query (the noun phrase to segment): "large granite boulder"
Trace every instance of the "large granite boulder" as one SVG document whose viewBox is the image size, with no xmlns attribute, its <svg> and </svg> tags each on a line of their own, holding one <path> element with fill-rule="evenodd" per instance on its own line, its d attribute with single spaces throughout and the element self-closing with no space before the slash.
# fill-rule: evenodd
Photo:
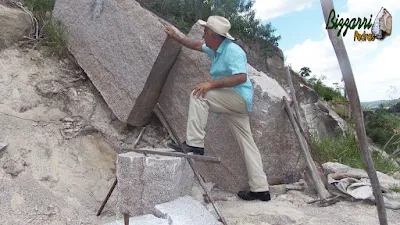
<svg viewBox="0 0 400 225">
<path fill-rule="evenodd" d="M 282 106 L 282 96 L 289 98 L 286 91 L 273 79 L 254 69 L 249 65 L 249 71 L 255 92 L 251 117 L 251 126 L 255 141 L 260 150 L 265 171 L 270 184 L 277 184 L 296 179 L 304 166 L 297 139 L 287 116 Z M 181 140 L 186 140 L 186 125 L 188 114 L 189 98 L 192 88 L 198 83 L 209 79 L 210 60 L 206 54 L 188 49 L 183 48 L 170 72 L 160 96 L 159 101 L 165 112 L 166 118 L 174 129 Z M 207 132 L 205 139 L 205 154 L 221 157 L 222 163 L 213 165 L 196 161 L 196 166 L 207 181 L 212 181 L 221 189 L 235 192 L 248 186 L 248 181 L 246 169 L 240 150 L 223 118 L 216 118 L 215 114 L 210 114 L 208 119 Z M 200 40 L 203 32 L 199 25 L 195 24 L 189 33 L 189 37 Z"/>
<path fill-rule="evenodd" d="M 119 154 L 116 165 L 118 182 L 117 189 L 119 211 L 133 216 L 146 214 L 154 212 L 155 205 L 175 200 L 177 198 L 191 194 L 192 183 L 194 175 L 187 160 L 183 158 L 152 155 L 145 156 L 138 153 L 130 152 L 123 154 Z M 158 151 L 165 151 L 162 148 Z"/>
<path fill-rule="evenodd" d="M 1 50 L 20 40 L 24 35 L 27 35 L 32 27 L 32 21 L 29 15 L 23 11 L 19 9 L 11 8 L 7 7 L 0 2 L 0 50 Z"/>
<path fill-rule="evenodd" d="M 102 0 L 56 0 L 54 10 L 54 16 L 66 27 L 69 34 L 68 41 L 68 48 L 101 94 L 117 118 L 123 122 L 136 126 L 141 126 L 147 123 L 151 117 L 152 112 L 169 71 L 180 51 L 181 45 L 168 38 L 161 20 L 149 11 L 141 7 L 138 2 L 131 0 L 108 1 Z"/>
<path fill-rule="evenodd" d="M 291 70 L 291 76 L 296 96 L 300 106 L 300 112 L 302 119 L 302 124 L 304 129 L 307 134 L 314 134 L 318 137 L 328 136 L 332 136 L 344 131 L 346 128 L 346 122 L 341 117 L 348 118 L 351 116 L 351 112 L 344 106 L 335 105 L 333 108 L 319 100 L 319 97 L 313 89 L 309 87 L 305 79 Z M 260 46 L 255 43 L 246 43 L 240 42 L 240 45 L 246 50 L 248 57 L 248 62 L 256 69 L 266 74 L 274 79 L 290 94 L 290 89 L 287 74 L 287 70 L 284 66 L 282 50 L 275 46 L 270 46 L 276 50 L 276 52 L 281 53 L 266 60 L 262 55 Z M 335 111 L 342 112 L 339 116 Z M 335 106 L 336 110 L 332 110 Z"/>
<path fill-rule="evenodd" d="M 297 82 L 298 87 L 298 91 L 296 91 L 296 96 L 298 96 L 301 113 L 305 125 L 304 127 L 307 133 L 314 135 L 317 137 L 334 136 L 339 134 L 343 134 L 347 129 L 347 124 L 332 108 L 332 107 L 325 102 L 319 100 L 317 93 L 312 89 L 306 85 Z"/>
</svg>

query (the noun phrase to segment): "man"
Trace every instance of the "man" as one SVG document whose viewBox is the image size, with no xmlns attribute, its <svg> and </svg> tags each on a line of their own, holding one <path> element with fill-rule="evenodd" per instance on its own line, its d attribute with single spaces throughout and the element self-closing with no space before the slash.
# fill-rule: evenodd
<svg viewBox="0 0 400 225">
<path fill-rule="evenodd" d="M 260 153 L 253 139 L 250 126 L 248 113 L 252 111 L 253 88 L 248 75 L 247 62 L 247 58 L 245 52 L 236 44 L 231 41 L 235 39 L 227 32 L 231 29 L 231 24 L 226 18 L 218 16 L 210 16 L 206 22 L 201 20 L 198 21 L 204 28 L 203 38 L 206 43 L 181 37 L 175 34 L 175 29 L 170 26 L 166 26 L 166 32 L 170 37 L 188 48 L 206 53 L 212 59 L 212 63 L 210 73 L 213 79 L 209 82 L 200 83 L 196 85 L 190 97 L 190 102 L 188 116 L 186 140 L 183 144 L 187 151 L 202 155 L 204 154 L 204 145 L 205 129 L 209 111 L 222 115 L 228 124 L 233 135 L 239 146 L 244 157 L 249 179 L 250 191 L 242 191 L 238 192 L 238 196 L 242 199 L 247 200 L 255 200 L 270 201 L 269 186 L 263 168 Z M 171 143 L 168 145 L 176 150 L 181 151 L 178 143 Z"/>
</svg>

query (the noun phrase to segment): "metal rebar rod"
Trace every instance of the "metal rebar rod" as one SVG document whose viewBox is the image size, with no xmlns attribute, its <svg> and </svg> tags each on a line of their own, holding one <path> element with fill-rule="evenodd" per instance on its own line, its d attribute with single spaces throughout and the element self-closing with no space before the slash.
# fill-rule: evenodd
<svg viewBox="0 0 400 225">
<path fill-rule="evenodd" d="M 114 182 L 108 193 L 101 206 L 99 210 L 98 211 L 97 216 L 99 216 L 104 208 L 111 195 L 115 188 L 117 184 L 117 178 L 115 178 Z M 135 148 L 141 138 L 146 128 L 146 127 L 147 126 L 143 127 L 141 131 L 135 141 L 134 146 Z"/>
</svg>

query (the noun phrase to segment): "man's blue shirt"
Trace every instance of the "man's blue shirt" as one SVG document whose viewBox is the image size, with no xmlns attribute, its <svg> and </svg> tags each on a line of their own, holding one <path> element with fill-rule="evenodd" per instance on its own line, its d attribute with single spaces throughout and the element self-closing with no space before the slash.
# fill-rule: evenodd
<svg viewBox="0 0 400 225">
<path fill-rule="evenodd" d="M 220 45 L 216 52 L 209 48 L 203 43 L 202 50 L 211 58 L 212 64 L 210 69 L 210 73 L 213 79 L 213 80 L 218 79 L 237 74 L 244 73 L 248 76 L 246 82 L 232 88 L 245 99 L 247 106 L 248 111 L 251 112 L 252 110 L 253 88 L 248 74 L 247 59 L 245 52 L 239 46 L 228 39 L 225 39 Z"/>
</svg>

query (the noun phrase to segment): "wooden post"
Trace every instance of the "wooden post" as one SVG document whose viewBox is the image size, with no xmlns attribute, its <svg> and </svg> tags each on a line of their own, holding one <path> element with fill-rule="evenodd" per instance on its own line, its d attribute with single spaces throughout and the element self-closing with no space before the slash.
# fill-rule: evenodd
<svg viewBox="0 0 400 225">
<path fill-rule="evenodd" d="M 301 128 L 303 128 L 301 124 L 302 124 L 302 122 L 301 120 L 299 106 L 296 95 L 292 80 L 292 77 L 290 72 L 290 68 L 288 67 L 286 67 L 287 71 L 287 75 L 289 86 L 291 93 L 292 100 L 294 104 L 294 108 L 295 110 L 296 116 L 299 121 Z"/>
<path fill-rule="evenodd" d="M 298 138 L 300 146 L 306 161 L 307 167 L 310 171 L 312 179 L 317 190 L 319 197 L 321 201 L 327 201 L 331 197 L 330 193 L 326 190 L 313 160 L 309 149 L 307 144 L 301 133 L 300 127 L 298 127 L 293 115 L 292 109 L 290 107 L 289 103 L 286 98 L 287 97 L 283 97 L 283 100 L 285 104 L 285 109 L 294 130 L 297 138 Z"/>
<path fill-rule="evenodd" d="M 370 179 L 376 203 L 379 219 L 381 225 L 388 225 L 384 201 L 382 195 L 378 178 L 376 172 L 371 154 L 368 148 L 367 138 L 364 121 L 363 119 L 361 106 L 356 85 L 351 66 L 343 40 L 341 36 L 337 36 L 338 29 L 328 29 L 328 34 L 334 49 L 342 73 L 352 112 L 356 131 L 359 142 L 359 148 L 362 153 L 364 162 L 367 168 L 367 172 Z M 325 21 L 325 23 L 329 22 L 328 18 L 331 11 L 334 7 L 332 0 L 320 0 Z"/>
</svg>

